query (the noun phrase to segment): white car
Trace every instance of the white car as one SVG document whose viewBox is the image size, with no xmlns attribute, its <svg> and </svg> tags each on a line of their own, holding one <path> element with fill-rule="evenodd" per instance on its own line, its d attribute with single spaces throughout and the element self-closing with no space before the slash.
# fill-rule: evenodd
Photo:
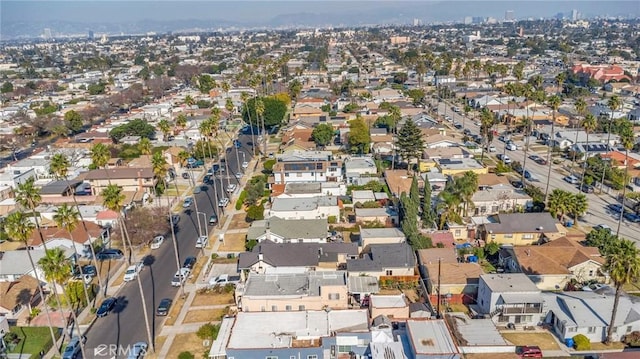
<svg viewBox="0 0 640 359">
<path fill-rule="evenodd" d="M 190 269 L 186 268 L 181 268 L 181 269 L 177 271 L 171 281 L 171 285 L 174 287 L 179 287 L 183 283 L 184 283 L 189 276 L 191 272 Z"/>
<path fill-rule="evenodd" d="M 126 269 L 123 280 L 127 282 L 134 280 L 142 269 L 143 268 L 143 264 L 144 263 L 140 262 L 138 263 L 130 266 Z"/>
<path fill-rule="evenodd" d="M 242 166 L 243 170 L 244 169 L 248 168 L 248 164 L 249 166 L 248 162 L 244 161 L 246 162 L 243 162 L 241 166 Z"/>
<path fill-rule="evenodd" d="M 195 247 L 198 248 L 203 248 L 207 246 L 208 242 L 208 237 L 206 236 L 199 236 L 197 240 L 196 241 Z"/>
<path fill-rule="evenodd" d="M 229 184 L 226 189 L 227 192 L 230 193 L 231 193 L 235 191 L 237 187 L 236 184 Z"/>
<path fill-rule="evenodd" d="M 156 249 L 160 248 L 160 247 L 164 241 L 164 236 L 160 235 L 158 236 L 157 236 L 152 240 L 151 245 L 150 244 L 151 249 Z"/>
<path fill-rule="evenodd" d="M 226 207 L 229 203 L 229 199 L 225 197 L 225 198 L 220 199 L 218 203 L 218 206 L 221 207 Z"/>
<path fill-rule="evenodd" d="M 580 181 L 577 177 L 573 175 L 570 175 L 563 178 L 564 180 L 565 181 L 571 184 L 576 184 L 580 182 Z"/>
</svg>

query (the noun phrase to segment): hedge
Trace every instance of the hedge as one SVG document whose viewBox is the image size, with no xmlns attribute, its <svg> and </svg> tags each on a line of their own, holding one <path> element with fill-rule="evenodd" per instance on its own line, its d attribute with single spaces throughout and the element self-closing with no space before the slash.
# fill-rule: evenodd
<svg viewBox="0 0 640 359">
<path fill-rule="evenodd" d="M 590 341 L 585 335 L 579 334 L 573 337 L 575 350 L 580 351 L 592 350 L 591 349 L 591 345 Z"/>
<path fill-rule="evenodd" d="M 235 209 L 238 210 L 242 209 L 242 207 L 246 198 L 247 194 L 245 190 L 242 190 L 235 205 Z"/>
</svg>

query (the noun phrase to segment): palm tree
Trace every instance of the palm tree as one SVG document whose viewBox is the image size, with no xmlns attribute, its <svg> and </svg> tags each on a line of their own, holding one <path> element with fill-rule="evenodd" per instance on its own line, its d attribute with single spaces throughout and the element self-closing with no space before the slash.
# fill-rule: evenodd
<svg viewBox="0 0 640 359">
<path fill-rule="evenodd" d="M 585 163 L 588 157 L 589 141 L 589 134 L 597 128 L 597 121 L 595 117 L 590 113 L 585 116 L 585 117 L 581 124 L 586 133 L 586 138 L 585 159 Z M 586 162 L 583 168 L 583 172 L 581 178 L 580 187 L 581 189 L 584 182 L 584 178 L 586 173 Z"/>
<path fill-rule="evenodd" d="M 470 206 L 473 206 L 472 198 L 476 191 L 478 187 L 478 176 L 475 172 L 467 171 L 462 177 L 458 178 L 455 182 L 455 189 L 456 191 L 464 201 L 464 212 L 465 218 L 468 214 L 468 210 Z"/>
<path fill-rule="evenodd" d="M 67 187 L 71 187 L 67 175 L 70 164 L 66 156 L 59 153 L 52 156 L 50 164 L 50 172 L 52 172 L 56 178 L 60 179 L 64 179 L 67 183 Z M 82 225 L 85 233 L 89 234 L 86 224 L 79 210 L 79 205 L 74 194 L 72 198 L 78 214 L 79 221 Z M 98 265 L 96 257 L 94 248 L 90 238 L 88 238 L 90 242 L 88 246 L 91 252 L 93 265 L 98 269 Z M 100 275 L 97 275 L 99 287 L 102 288 L 102 279 Z M 87 301 L 87 306 L 89 303 Z"/>
<path fill-rule="evenodd" d="M 103 205 L 107 208 L 117 213 L 118 213 L 118 226 L 120 227 L 121 235 L 123 239 L 123 244 L 129 247 L 129 263 L 132 263 L 133 253 L 133 248 L 127 233 L 125 221 L 123 219 L 121 214 L 124 204 L 125 196 L 122 192 L 122 187 L 117 185 L 110 184 L 102 191 L 103 201 Z M 152 352 L 154 351 L 153 338 L 151 332 L 146 304 L 146 297 L 141 284 L 141 280 L 137 280 L 141 297 L 146 328 L 150 347 Z"/>
<path fill-rule="evenodd" d="M 183 150 L 181 150 L 178 154 L 178 158 L 180 162 L 180 166 L 183 167 L 184 163 L 188 160 L 187 159 L 191 157 L 189 153 L 187 151 Z"/>
<path fill-rule="evenodd" d="M 209 155 L 210 160 L 212 157 L 211 149 L 210 145 L 209 136 L 211 134 L 212 130 L 212 121 L 211 121 L 207 119 L 201 122 L 198 129 L 201 138 L 200 142 L 202 147 L 203 157 L 207 157 L 203 155 L 205 154 L 205 141 L 208 145 Z"/>
<path fill-rule="evenodd" d="M 527 156 L 529 145 L 530 140 L 531 128 L 533 123 L 531 119 L 528 117 L 524 117 L 521 121 L 524 127 L 525 139 L 524 152 L 524 156 L 522 166 L 521 180 L 524 185 L 525 182 L 526 164 L 527 160 Z"/>
<path fill-rule="evenodd" d="M 40 229 L 39 221 L 35 209 L 42 201 L 39 188 L 34 187 L 35 179 L 36 178 L 32 177 L 21 184 L 19 184 L 15 194 L 16 203 L 18 203 L 23 210 L 30 210 L 43 246 L 45 250 L 47 249 L 44 237 Z"/>
<path fill-rule="evenodd" d="M 144 137 L 143 137 L 138 144 L 138 148 L 140 151 L 142 155 L 150 155 L 152 151 L 152 146 L 151 142 L 148 138 Z"/>
<path fill-rule="evenodd" d="M 59 228 L 63 228 L 68 231 L 71 240 L 76 260 L 80 257 L 77 251 L 72 233 L 77 227 L 79 220 L 80 214 L 78 210 L 74 207 L 70 206 L 66 204 L 62 204 L 61 206 L 56 209 L 54 214 L 53 219 Z M 83 290 L 85 297 L 87 305 L 89 305 L 90 301 L 87 289 L 85 285 L 83 285 Z M 81 275 L 84 281 L 84 271 L 81 266 L 78 266 L 80 270 Z"/>
<path fill-rule="evenodd" d="M 624 120 L 623 124 L 620 126 L 619 131 L 620 141 L 625 149 L 625 170 L 623 183 L 622 204 L 623 212 L 624 212 L 626 192 L 627 190 L 629 180 L 628 173 L 630 165 L 629 164 L 629 151 L 634 147 L 635 141 L 633 129 L 633 126 L 630 121 Z M 623 215 L 619 215 L 618 221 L 616 235 L 619 235 L 622 219 Z"/>
<path fill-rule="evenodd" d="M 7 215 L 5 222 L 5 228 L 8 234 L 11 239 L 19 241 L 25 245 L 27 255 L 29 259 L 34 275 L 34 276 L 38 283 L 38 288 L 39 294 L 47 319 L 51 337 L 53 343 L 57 342 L 52 324 L 48 306 L 46 305 L 44 293 L 39 276 L 39 273 L 31 255 L 31 250 L 28 241 L 35 227 L 34 223 L 30 221 L 24 212 L 15 212 Z M 61 354 L 57 345 L 54 345 L 59 356 Z"/>
<path fill-rule="evenodd" d="M 445 223 L 452 221 L 457 223 L 461 222 L 461 218 L 459 212 L 461 202 L 461 198 L 457 194 L 452 191 L 445 191 L 440 192 L 440 201 L 437 206 L 437 209 L 440 214 L 440 218 L 439 225 L 440 229 L 444 229 Z"/>
<path fill-rule="evenodd" d="M 494 124 L 495 120 L 494 121 L 493 113 L 485 107 L 482 109 L 480 117 L 481 123 L 481 135 L 485 141 L 482 146 L 481 159 L 481 163 L 484 159 L 485 148 L 489 146 L 493 138 L 493 133 L 492 135 L 491 129 Z"/>
<path fill-rule="evenodd" d="M 165 192 L 167 188 L 165 180 L 168 172 L 168 166 L 167 162 L 165 158 L 161 152 L 156 152 L 151 159 L 151 163 L 154 175 L 157 180 L 161 182 L 163 186 L 162 190 Z M 168 195 L 166 200 L 169 201 Z M 171 206 L 168 201 L 168 206 Z"/>
<path fill-rule="evenodd" d="M 608 101 L 607 105 L 611 111 L 610 122 L 609 120 L 608 128 L 607 145 L 610 149 L 610 141 L 613 122 L 614 122 L 614 113 L 622 104 L 622 103 L 618 96 L 614 95 Z M 600 186 L 600 193 L 602 193 L 604 182 L 606 171 L 606 165 L 602 175 Z"/>
<path fill-rule="evenodd" d="M 96 143 L 91 149 L 90 158 L 91 156 L 92 164 L 97 168 L 106 168 L 111 157 L 111 153 L 106 145 L 100 143 Z"/>
<path fill-rule="evenodd" d="M 195 104 L 195 102 L 192 96 L 190 95 L 186 95 L 184 101 L 184 102 L 187 106 L 191 106 Z"/>
<path fill-rule="evenodd" d="M 579 117 L 580 117 L 584 116 L 587 108 L 587 103 L 582 98 L 578 98 L 574 104 L 575 110 Z M 573 154 L 571 166 L 572 172 L 574 167 L 577 153 L 574 149 Z M 578 135 L 579 133 L 576 127 L 578 126 L 574 126 L 575 134 L 575 138 L 574 145 L 577 145 L 578 139 Z"/>
<path fill-rule="evenodd" d="M 170 134 L 171 129 L 171 125 L 167 119 L 163 117 L 158 123 L 158 128 L 163 134 L 163 141 L 167 142 L 168 137 L 169 132 Z"/>
<path fill-rule="evenodd" d="M 620 296 L 623 290 L 624 285 L 635 282 L 640 278 L 640 253 L 634 242 L 630 240 L 621 239 L 617 245 L 612 247 L 612 252 L 607 257 L 604 268 L 608 273 L 615 286 L 615 294 L 613 307 L 611 317 L 607 331 L 606 343 L 610 343 L 612 339 Z"/>
<path fill-rule="evenodd" d="M 65 327 L 67 324 L 67 319 L 64 313 L 62 303 L 58 291 L 58 285 L 63 286 L 69 278 L 72 271 L 71 268 L 71 263 L 60 246 L 46 251 L 44 256 L 38 262 L 43 271 L 46 280 L 53 283 L 54 293 L 57 302 L 62 315 L 65 319 Z M 77 318 L 75 311 L 71 306 L 68 298 L 63 288 L 63 294 L 70 308 L 70 312 L 72 316 L 75 325 L 79 324 Z M 80 341 L 80 346 L 83 357 L 86 357 L 84 345 L 83 341 Z"/>
<path fill-rule="evenodd" d="M 555 130 L 556 114 L 559 107 L 562 101 L 560 97 L 556 95 L 549 97 L 548 102 L 549 105 L 552 109 L 552 118 L 551 133 L 550 140 L 548 144 L 548 156 L 549 160 L 548 167 L 547 181 L 545 191 L 545 196 L 544 198 L 546 202 L 548 193 L 551 174 L 552 161 L 551 160 L 551 151 L 555 144 Z"/>
<path fill-rule="evenodd" d="M 187 121 L 188 123 L 187 118 L 183 113 L 181 113 L 177 116 L 176 121 L 176 126 L 183 130 L 184 130 L 185 127 L 186 129 Z"/>
<path fill-rule="evenodd" d="M 255 154 L 255 136 L 254 129 L 252 123 L 251 117 L 251 113 L 250 109 L 248 105 L 249 94 L 246 92 L 242 92 L 241 95 L 241 99 L 243 103 L 243 105 L 246 109 L 250 128 L 251 132 L 252 142 L 252 153 Z"/>
<path fill-rule="evenodd" d="M 573 199 L 573 196 L 570 192 L 559 189 L 554 189 L 548 197 L 548 201 L 547 206 L 551 214 L 559 220 L 564 222 L 564 216 L 571 211 L 571 203 Z"/>
<path fill-rule="evenodd" d="M 263 101 L 261 98 L 257 98 L 255 102 L 255 109 L 258 119 L 261 119 L 262 123 L 263 148 L 263 154 L 266 155 L 267 149 L 267 136 L 265 126 L 264 116 L 265 106 Z"/>
</svg>

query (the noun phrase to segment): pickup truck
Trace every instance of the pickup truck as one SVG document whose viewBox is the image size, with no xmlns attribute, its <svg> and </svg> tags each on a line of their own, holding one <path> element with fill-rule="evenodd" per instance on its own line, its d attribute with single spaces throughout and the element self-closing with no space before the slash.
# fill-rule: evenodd
<svg viewBox="0 0 640 359">
<path fill-rule="evenodd" d="M 209 283 L 210 286 L 226 286 L 227 284 L 231 284 L 235 285 L 239 283 L 239 276 L 230 276 L 227 274 L 222 274 L 218 276 L 210 278 Z"/>
</svg>

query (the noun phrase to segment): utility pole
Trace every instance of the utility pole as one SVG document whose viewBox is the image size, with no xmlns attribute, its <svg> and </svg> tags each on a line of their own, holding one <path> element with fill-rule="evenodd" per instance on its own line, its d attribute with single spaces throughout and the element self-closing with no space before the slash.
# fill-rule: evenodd
<svg viewBox="0 0 640 359">
<path fill-rule="evenodd" d="M 441 262 L 442 258 L 438 258 L 438 275 L 437 294 L 437 318 L 440 318 L 440 304 L 441 300 L 440 296 L 441 284 Z"/>
</svg>

